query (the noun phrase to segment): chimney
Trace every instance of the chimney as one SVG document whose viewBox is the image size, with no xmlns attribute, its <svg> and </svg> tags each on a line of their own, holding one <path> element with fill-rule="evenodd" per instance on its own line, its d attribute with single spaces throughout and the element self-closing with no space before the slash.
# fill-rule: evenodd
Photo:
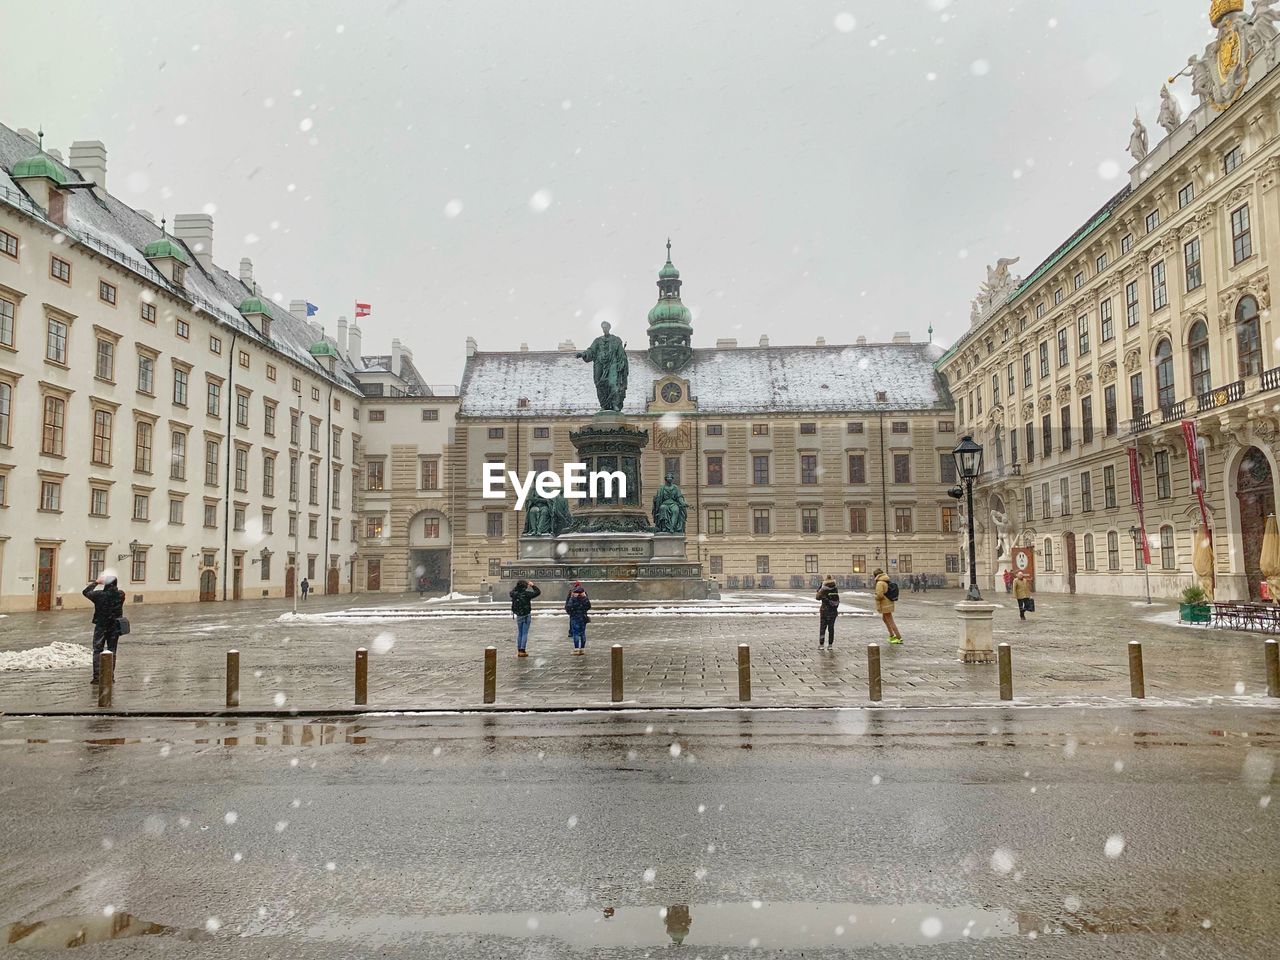
<svg viewBox="0 0 1280 960">
<path fill-rule="evenodd" d="M 348 355 L 348 319 L 344 316 L 339 316 L 337 323 L 337 343 L 339 351 L 344 355 Z"/>
<path fill-rule="evenodd" d="M 396 376 L 400 376 L 402 349 L 401 341 L 397 338 L 393 338 L 391 342 L 390 372 Z"/>
<path fill-rule="evenodd" d="M 294 299 L 290 301 L 289 310 L 290 315 L 299 320 L 307 323 L 307 310 L 306 306 L 307 302 L 305 299 Z"/>
<path fill-rule="evenodd" d="M 104 144 L 96 139 L 89 141 L 76 141 L 72 143 L 69 153 L 70 166 L 76 169 L 85 180 L 91 181 L 104 191 L 107 191 L 107 152 Z M 210 250 L 212 240 L 211 236 L 212 224 L 210 220 Z"/>
<path fill-rule="evenodd" d="M 202 266 L 207 270 L 213 270 L 213 217 L 208 214 L 179 214 L 175 216 L 172 232 L 174 236 L 186 243 Z M 105 177 L 105 158 L 103 173 Z"/>
<path fill-rule="evenodd" d="M 406 346 L 402 346 L 401 350 L 402 358 L 402 366 L 413 367 L 413 354 L 411 349 Z"/>
<path fill-rule="evenodd" d="M 855 341 L 855 345 L 860 346 L 867 346 L 867 339 L 865 335 L 859 335 Z"/>
<path fill-rule="evenodd" d="M 815 341 L 815 345 L 820 347 L 826 345 L 826 338 L 823 336 L 818 336 Z"/>
<path fill-rule="evenodd" d="M 520 347 L 520 352 L 529 352 L 529 346 L 527 342 L 521 342 Z"/>
<path fill-rule="evenodd" d="M 892 340 L 893 344 L 911 344 L 911 337 L 909 332 L 900 332 L 895 333 Z"/>
<path fill-rule="evenodd" d="M 478 351 L 478 344 L 475 338 L 469 335 L 466 339 L 466 357 L 473 357 Z"/>
<path fill-rule="evenodd" d="M 721 338 L 716 340 L 716 349 L 735 349 L 737 346 L 737 342 L 736 338 Z"/>
<path fill-rule="evenodd" d="M 362 333 L 358 325 L 353 322 L 348 329 L 348 339 L 349 355 L 354 365 L 358 368 L 363 368 L 361 351 L 362 349 Z"/>
<path fill-rule="evenodd" d="M 251 293 L 255 291 L 253 264 L 251 259 L 247 257 L 241 257 L 239 264 L 239 279 Z"/>
<path fill-rule="evenodd" d="M 769 339 L 768 335 L 761 335 L 759 341 L 759 347 L 769 347 Z"/>
<path fill-rule="evenodd" d="M 559 343 L 557 349 L 562 352 L 576 352 L 576 346 L 572 340 L 566 340 Z"/>
</svg>

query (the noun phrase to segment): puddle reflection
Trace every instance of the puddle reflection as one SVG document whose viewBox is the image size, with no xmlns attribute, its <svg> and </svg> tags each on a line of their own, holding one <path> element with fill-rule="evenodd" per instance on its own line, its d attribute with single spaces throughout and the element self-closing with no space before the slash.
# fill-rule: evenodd
<svg viewBox="0 0 1280 960">
<path fill-rule="evenodd" d="M 117 912 L 109 916 L 101 914 L 91 916 L 67 917 L 29 923 L 13 923 L 8 925 L 4 942 L 10 946 L 25 949 L 66 949 L 102 942 L 154 935 L 165 936 L 184 941 L 199 941 L 211 939 L 204 930 L 178 928 L 142 920 L 128 913 Z"/>
</svg>

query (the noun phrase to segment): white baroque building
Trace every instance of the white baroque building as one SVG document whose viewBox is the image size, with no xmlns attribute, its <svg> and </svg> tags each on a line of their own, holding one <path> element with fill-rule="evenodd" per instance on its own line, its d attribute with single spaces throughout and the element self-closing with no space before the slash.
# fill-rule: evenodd
<svg viewBox="0 0 1280 960">
<path fill-rule="evenodd" d="M 234 275 L 213 262 L 213 218 L 207 214 L 179 215 L 167 230 L 146 212 L 132 209 L 108 192 L 106 150 L 98 141 L 74 143 L 66 162 L 29 133 L 0 125 L 0 611 L 43 610 L 83 605 L 82 586 L 104 570 L 114 571 L 132 603 L 289 596 L 304 575 L 320 593 L 352 590 L 358 561 L 363 398 L 431 395 L 398 340 L 389 356 L 364 357 L 359 327 L 340 320 L 336 339 L 306 319 L 306 301 L 295 301 L 287 311 L 259 295 L 248 258 Z"/>
</svg>

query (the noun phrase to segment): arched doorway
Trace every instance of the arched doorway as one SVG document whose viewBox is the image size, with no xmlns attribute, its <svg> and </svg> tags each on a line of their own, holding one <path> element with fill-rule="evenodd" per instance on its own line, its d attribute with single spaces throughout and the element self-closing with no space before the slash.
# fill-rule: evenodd
<svg viewBox="0 0 1280 960">
<path fill-rule="evenodd" d="M 211 602 L 216 600 L 216 575 L 214 570 L 210 568 L 205 568 L 200 575 L 200 587 L 199 600 L 202 602 Z"/>
<path fill-rule="evenodd" d="M 409 549 L 407 586 L 412 590 L 445 591 L 450 588 L 450 532 L 448 520 L 439 510 L 426 510 L 418 513 L 409 521 L 408 534 Z"/>
<path fill-rule="evenodd" d="M 1257 447 L 1250 447 L 1244 452 L 1237 469 L 1235 480 L 1235 494 L 1238 501 L 1242 549 L 1250 599 L 1259 599 L 1261 582 L 1260 557 L 1266 518 L 1275 511 L 1275 499 L 1273 477 L 1269 460 Z"/>
</svg>

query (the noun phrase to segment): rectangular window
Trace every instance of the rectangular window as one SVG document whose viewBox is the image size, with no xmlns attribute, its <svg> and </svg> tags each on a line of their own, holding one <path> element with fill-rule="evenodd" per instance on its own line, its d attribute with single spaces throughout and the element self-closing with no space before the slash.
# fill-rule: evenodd
<svg viewBox="0 0 1280 960">
<path fill-rule="evenodd" d="M 1065 516 L 1070 515 L 1071 511 L 1071 503 L 1069 479 L 1065 477 L 1060 479 L 1060 515 Z"/>
<path fill-rule="evenodd" d="M 1083 357 L 1089 353 L 1090 345 L 1090 340 L 1089 319 L 1087 315 L 1080 315 L 1077 320 L 1077 340 L 1078 356 Z"/>
<path fill-rule="evenodd" d="M 863 421 L 851 421 L 846 423 L 846 433 L 851 435 L 856 434 L 863 434 L 865 429 Z"/>
<path fill-rule="evenodd" d="M 1023 379 L 1023 387 L 1029 390 L 1032 386 L 1032 372 L 1031 353 L 1023 353 L 1022 363 Z"/>
<path fill-rule="evenodd" d="M 752 457 L 753 465 L 753 484 L 758 485 L 769 485 L 769 457 L 766 455 L 757 455 Z"/>
<path fill-rule="evenodd" d="M 816 423 L 800 423 L 800 435 L 816 435 L 817 431 L 817 427 Z"/>
<path fill-rule="evenodd" d="M 753 533 L 757 535 L 768 535 L 771 531 L 771 523 L 770 510 L 767 508 L 755 508 L 753 511 Z"/>
<path fill-rule="evenodd" d="M 132 519 L 136 521 L 145 521 L 149 519 L 149 494 L 135 492 L 133 498 L 133 506 Z"/>
<path fill-rule="evenodd" d="M 319 452 L 319 440 L 320 422 L 313 418 L 310 423 L 310 450 L 314 452 Z"/>
<path fill-rule="evenodd" d="M 908 574 L 913 572 L 912 557 L 910 554 L 899 554 L 898 558 L 899 572 Z"/>
<path fill-rule="evenodd" d="M 237 407 L 236 422 L 238 426 L 245 427 L 249 426 L 249 408 L 250 398 L 248 394 L 237 391 Z"/>
<path fill-rule="evenodd" d="M 154 377 L 155 367 L 154 358 L 148 355 L 140 354 L 138 358 L 137 391 L 147 395 L 154 395 Z"/>
<path fill-rule="evenodd" d="M 96 342 L 95 367 L 95 377 L 105 381 L 114 381 L 115 344 L 111 340 L 99 338 Z"/>
<path fill-rule="evenodd" d="M 1028 422 L 1025 426 L 1024 432 L 1026 445 L 1026 457 L 1029 464 L 1035 461 L 1035 443 L 1034 422 Z"/>
<path fill-rule="evenodd" d="M 1108 571 L 1120 571 L 1119 541 L 1117 531 L 1109 531 L 1107 536 Z"/>
<path fill-rule="evenodd" d="M 187 446 L 187 435 L 185 431 L 174 429 L 171 433 L 171 447 L 170 478 L 174 480 L 185 480 L 186 474 Z"/>
<path fill-rule="evenodd" d="M 1015 364 L 1012 362 L 1008 362 L 1006 370 L 1007 393 L 1009 401 L 1012 402 L 1014 398 L 1016 385 L 1015 374 Z"/>
<path fill-rule="evenodd" d="M 1031 522 L 1034 518 L 1034 502 L 1033 489 L 1030 485 L 1024 488 L 1024 518 L 1026 522 Z"/>
<path fill-rule="evenodd" d="M 1140 418 L 1145 411 L 1143 389 L 1142 374 L 1134 374 L 1130 378 L 1131 418 L 1136 419 Z"/>
<path fill-rule="evenodd" d="M 46 359 L 52 362 L 65 365 L 67 361 L 67 340 L 69 329 L 68 325 L 62 321 L 52 317 L 47 317 Z"/>
<path fill-rule="evenodd" d="M 152 468 L 153 432 L 153 425 L 149 422 L 140 420 L 135 423 L 135 462 L 134 471 L 142 473 L 150 473 Z"/>
<path fill-rule="evenodd" d="M 958 573 L 960 569 L 959 554 L 947 554 L 945 557 L 945 569 L 947 573 Z"/>
<path fill-rule="evenodd" d="M 912 533 L 914 529 L 913 514 L 913 508 L 909 507 L 895 507 L 894 514 L 895 532 L 901 534 L 908 534 Z"/>
<path fill-rule="evenodd" d="M 1041 495 L 1042 519 L 1051 519 L 1051 505 L 1050 486 L 1048 482 L 1041 483 Z"/>
<path fill-rule="evenodd" d="M 1150 233 L 1157 229 L 1160 223 L 1160 214 L 1158 209 L 1150 212 L 1145 219 L 1145 228 L 1147 233 Z"/>
<path fill-rule="evenodd" d="M 88 552 L 88 574 L 90 580 L 94 580 L 104 572 L 106 563 L 106 552 L 105 548 L 90 548 Z"/>
<path fill-rule="evenodd" d="M 1079 478 L 1081 493 L 1081 502 L 1082 512 L 1091 512 L 1093 509 L 1091 483 L 1091 473 L 1087 471 L 1080 474 Z"/>
<path fill-rule="evenodd" d="M 209 348 L 212 353 L 216 355 L 220 355 L 222 351 L 222 343 L 221 339 L 214 335 L 210 335 L 209 340 Z"/>
<path fill-rule="evenodd" d="M 1184 245 L 1184 270 L 1187 293 L 1199 288 L 1203 282 L 1201 247 L 1200 237 L 1194 237 Z"/>
<path fill-rule="evenodd" d="M 956 507 L 952 506 L 943 506 L 941 509 L 941 521 L 940 525 L 942 533 L 954 533 L 958 532 L 958 512 Z"/>
<path fill-rule="evenodd" d="M 239 351 L 238 356 L 238 363 L 241 368 L 246 369 L 250 368 L 250 354 L 246 351 Z"/>
<path fill-rule="evenodd" d="M 1103 467 L 1104 490 L 1104 504 L 1105 508 L 1112 508 L 1116 507 L 1116 499 L 1115 470 L 1114 466 L 1107 465 Z"/>
<path fill-rule="evenodd" d="M 1055 306 L 1060 305 L 1064 298 L 1064 292 L 1062 288 L 1057 288 L 1054 292 L 1054 302 Z"/>
<path fill-rule="evenodd" d="M 805 574 L 816 574 L 819 572 L 818 559 L 818 555 L 814 554 L 806 554 L 804 558 L 805 570 Z"/>
<path fill-rule="evenodd" d="M 274 497 L 274 472 L 276 459 L 274 455 L 268 454 L 263 454 L 263 497 Z"/>
<path fill-rule="evenodd" d="M 906 421 L 893 421 L 891 425 L 891 433 L 897 435 L 904 435 L 909 433 L 909 423 Z"/>
<path fill-rule="evenodd" d="M 1183 186 L 1178 192 L 1177 198 L 1178 208 L 1181 210 L 1193 201 L 1195 196 L 1195 190 L 1194 183 L 1192 182 Z"/>
<path fill-rule="evenodd" d="M 819 509 L 816 507 L 805 507 L 801 509 L 801 534 L 819 534 Z"/>
<path fill-rule="evenodd" d="M 220 404 L 221 384 L 215 381 L 211 380 L 207 382 L 207 396 L 206 411 L 209 416 L 220 417 Z"/>
<path fill-rule="evenodd" d="M 366 467 L 366 490 L 375 491 L 380 491 L 384 489 L 384 461 L 380 459 L 372 459 L 367 462 Z"/>
<path fill-rule="evenodd" d="M 169 523 L 173 525 L 181 525 L 184 521 L 184 500 L 170 497 L 169 506 Z"/>
<path fill-rule="evenodd" d="M 51 256 L 50 275 L 55 279 L 64 283 L 70 283 L 71 277 L 71 267 L 70 263 L 56 256 Z"/>
<path fill-rule="evenodd" d="M 1133 243 L 1133 238 L 1132 234 L 1126 234 L 1121 241 L 1121 251 L 1122 255 L 1127 254 L 1132 249 Z"/>
<path fill-rule="evenodd" d="M 1175 569 L 1177 565 L 1173 526 L 1165 526 L 1160 529 L 1160 542 L 1161 564 L 1162 569 L 1169 570 Z"/>
<path fill-rule="evenodd" d="M 769 433 L 769 424 L 752 424 L 752 436 L 767 436 Z"/>
<path fill-rule="evenodd" d="M 706 436 L 723 436 L 723 425 L 719 424 L 708 424 L 706 427 Z"/>
<path fill-rule="evenodd" d="M 1052 432 L 1052 423 L 1051 414 L 1046 413 L 1042 416 L 1041 429 L 1041 435 L 1043 455 L 1046 458 L 1051 455 L 1053 449 Z"/>
<path fill-rule="evenodd" d="M 421 410 L 421 421 L 439 421 L 439 410 L 434 408 L 429 408 Z M 548 427 L 534 427 L 534 439 L 548 439 L 550 435 Z"/>
<path fill-rule="evenodd" d="M 725 511 L 720 508 L 709 508 L 707 511 L 707 530 L 708 534 L 721 535 L 725 533 Z"/>
<path fill-rule="evenodd" d="M 0 296 L 0 345 L 13 347 L 15 342 L 15 304 L 10 300 Z"/>
<path fill-rule="evenodd" d="M 1035 315 L 1036 319 L 1040 319 L 1044 317 L 1047 309 L 1045 303 L 1042 301 L 1037 303 L 1035 309 Z"/>
<path fill-rule="evenodd" d="M 341 474 L 341 467 L 334 467 L 331 472 L 331 507 L 336 510 L 340 508 Z"/>
<path fill-rule="evenodd" d="M 92 487 L 90 492 L 91 494 L 90 507 L 90 515 L 96 517 L 104 517 L 108 516 L 109 506 L 109 492 L 107 488 L 103 487 Z"/>
<path fill-rule="evenodd" d="M 866 508 L 862 507 L 849 507 L 850 533 L 855 534 L 863 534 L 867 533 L 867 513 Z"/>
<path fill-rule="evenodd" d="M 112 418 L 111 412 L 104 410 L 94 410 L 91 462 L 96 465 L 109 466 L 111 462 Z"/>
<path fill-rule="evenodd" d="M 719 575 L 723 573 L 723 557 L 720 555 L 709 555 L 710 573 L 713 575 Z"/>
<path fill-rule="evenodd" d="M 1152 296 L 1152 312 L 1158 311 L 1168 305 L 1168 299 L 1166 279 L 1166 270 L 1164 261 L 1160 260 L 1153 264 L 1151 268 Z"/>
<path fill-rule="evenodd" d="M 210 529 L 217 529 L 217 504 L 206 502 L 203 508 L 203 527 Z"/>
<path fill-rule="evenodd" d="M 17 259 L 18 249 L 18 237 L 3 230 L 0 230 L 0 253 L 12 259 Z"/>
<path fill-rule="evenodd" d="M 1114 330 L 1112 306 L 1112 300 L 1110 298 L 1100 301 L 1100 337 L 1102 342 L 1108 342 L 1114 338 Z"/>
<path fill-rule="evenodd" d="M 147 551 L 140 549 L 132 552 L 131 569 L 131 581 L 137 583 L 145 582 L 147 575 Z"/>
<path fill-rule="evenodd" d="M 438 539 L 440 536 L 440 518 L 437 516 L 424 517 L 423 524 L 423 537 L 426 539 Z"/>
<path fill-rule="evenodd" d="M 1118 423 L 1117 401 L 1115 384 L 1104 387 L 1104 435 L 1109 437 L 1116 435 Z"/>
<path fill-rule="evenodd" d="M 1009 434 L 1009 446 L 1011 461 L 1014 465 L 1018 465 L 1019 461 L 1018 430 L 1014 427 Z"/>
<path fill-rule="evenodd" d="M 867 573 L 866 555 L 860 554 L 853 554 L 851 560 L 851 572 L 857 574 L 863 574 Z"/>
<path fill-rule="evenodd" d="M 312 462 L 309 466 L 309 504 L 318 506 L 319 502 L 318 484 L 319 476 L 319 462 Z"/>
<path fill-rule="evenodd" d="M 502 537 L 504 533 L 504 515 L 500 512 L 490 512 L 486 514 L 486 535 L 491 538 Z"/>
<path fill-rule="evenodd" d="M 757 555 L 756 560 L 756 572 L 759 574 L 767 574 L 770 572 L 769 557 L 766 555 Z"/>
<path fill-rule="evenodd" d="M 248 492 L 248 449 L 238 447 L 235 451 L 234 468 L 235 486 L 235 490 L 241 492 Z"/>
<path fill-rule="evenodd" d="M 1039 375 L 1041 379 L 1047 378 L 1050 372 L 1049 359 L 1049 347 L 1048 342 L 1042 342 L 1039 346 Z"/>
<path fill-rule="evenodd" d="M 186 407 L 188 399 L 189 377 L 188 371 L 184 369 L 178 368 L 174 370 L 173 381 L 173 403 L 179 406 Z"/>
<path fill-rule="evenodd" d="M 140 304 L 140 319 L 144 322 L 155 325 L 156 320 L 156 306 L 152 303 L 142 301 Z"/>
<path fill-rule="evenodd" d="M 168 552 L 168 561 L 167 578 L 169 582 L 179 582 L 181 579 L 181 573 L 183 554 L 181 550 L 176 551 L 172 550 Z"/>
<path fill-rule="evenodd" d="M 802 485 L 813 485 L 818 483 L 818 459 L 817 455 L 811 454 L 803 454 L 800 458 L 800 481 Z"/>
<path fill-rule="evenodd" d="M 65 402 L 62 398 L 46 395 L 43 407 L 42 439 L 41 452 L 47 455 L 62 456 L 64 452 L 65 428 Z"/>
<path fill-rule="evenodd" d="M 893 456 L 893 473 L 894 483 L 899 484 L 907 484 L 911 483 L 911 455 L 908 453 L 895 453 Z"/>
<path fill-rule="evenodd" d="M 1061 436 L 1061 450 L 1064 452 L 1069 452 L 1073 441 L 1071 415 L 1071 406 L 1063 406 L 1060 410 Z"/>
<path fill-rule="evenodd" d="M 503 439 L 505 435 L 505 428 L 501 427 L 490 427 L 487 431 L 488 439 L 494 440 L 495 439 Z"/>
<path fill-rule="evenodd" d="M 955 484 L 957 481 L 957 472 L 955 460 L 953 454 L 949 453 L 939 453 L 939 482 L 943 484 Z"/>
<path fill-rule="evenodd" d="M 1246 203 L 1231 214 L 1231 224 L 1233 243 L 1233 264 L 1237 265 L 1251 257 L 1253 252 L 1252 248 L 1249 207 Z"/>
<path fill-rule="evenodd" d="M 1168 499 L 1172 496 L 1170 470 L 1170 459 L 1168 451 L 1162 450 L 1157 450 L 1154 456 L 1156 479 L 1156 487 L 1157 499 Z"/>
<path fill-rule="evenodd" d="M 42 480 L 41 487 L 40 510 L 50 512 L 59 512 L 61 507 L 61 483 L 57 481 Z"/>
<path fill-rule="evenodd" d="M 274 437 L 276 429 L 276 419 L 277 405 L 275 401 L 264 399 L 264 434 L 268 437 Z"/>
<path fill-rule="evenodd" d="M 99 286 L 98 293 L 100 301 L 109 305 L 115 306 L 117 301 L 117 290 L 116 286 L 104 280 L 99 280 Z"/>
<path fill-rule="evenodd" d="M 1237 145 L 1223 155 L 1223 160 L 1224 174 L 1229 174 L 1239 167 L 1244 158 L 1243 149 L 1242 145 Z"/>
<path fill-rule="evenodd" d="M 706 459 L 706 481 L 709 486 L 720 486 L 724 484 L 723 467 L 723 457 L 720 455 L 708 455 Z"/>
<path fill-rule="evenodd" d="M 439 488 L 439 469 L 440 463 L 438 459 L 433 457 L 421 459 L 421 475 L 420 490 L 435 490 Z"/>
<path fill-rule="evenodd" d="M 175 327 L 176 335 L 181 339 L 188 340 L 190 335 L 190 329 L 188 321 L 178 318 L 175 323 Z"/>
<path fill-rule="evenodd" d="M 992 405 L 1000 403 L 1000 379 L 998 374 L 994 373 L 992 375 Z"/>
<path fill-rule="evenodd" d="M 206 439 L 205 456 L 205 485 L 217 486 L 219 481 L 220 442 L 213 439 Z"/>
<path fill-rule="evenodd" d="M 1127 284 L 1125 288 L 1126 318 L 1126 325 L 1128 329 L 1137 325 L 1140 319 L 1138 281 L 1134 280 Z"/>
<path fill-rule="evenodd" d="M 1078 290 L 1084 285 L 1084 276 L 1083 272 L 1078 272 L 1074 274 L 1073 281 L 1073 290 Z"/>
<path fill-rule="evenodd" d="M 369 411 L 368 422 L 385 422 L 385 410 L 379 409 L 373 409 Z"/>
<path fill-rule="evenodd" d="M 1096 273 L 1101 273 L 1105 271 L 1109 265 L 1109 258 L 1107 253 L 1103 252 L 1096 259 L 1095 265 Z"/>
<path fill-rule="evenodd" d="M 1094 426 L 1092 404 L 1092 397 L 1088 396 L 1081 399 L 1081 413 L 1082 443 L 1087 444 L 1092 443 L 1094 432 Z"/>
</svg>

